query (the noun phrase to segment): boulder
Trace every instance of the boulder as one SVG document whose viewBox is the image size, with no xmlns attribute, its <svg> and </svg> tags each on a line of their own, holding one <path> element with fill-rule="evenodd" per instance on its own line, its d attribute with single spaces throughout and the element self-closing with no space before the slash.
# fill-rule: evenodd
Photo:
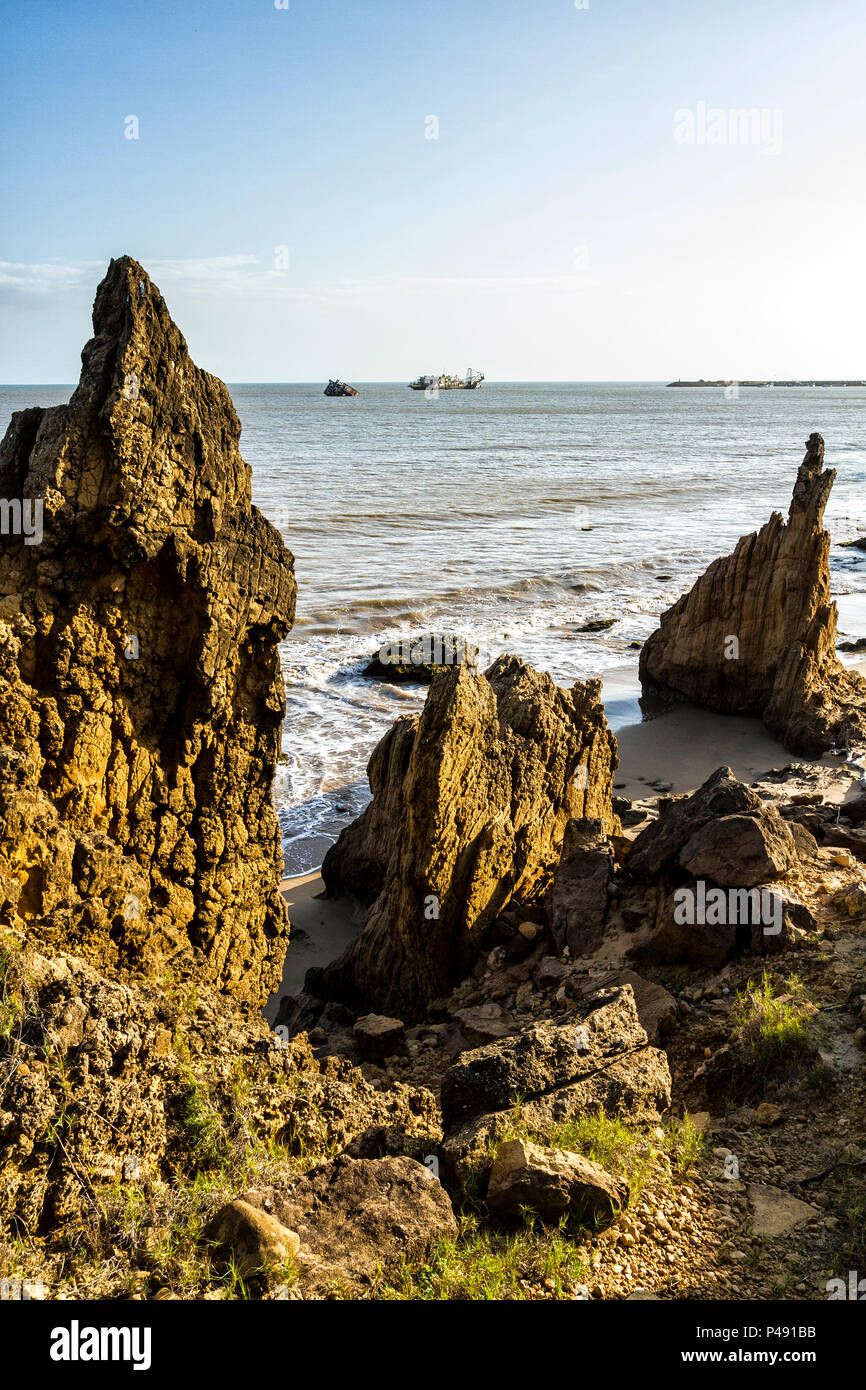
<svg viewBox="0 0 866 1390">
<path fill-rule="evenodd" d="M 757 887 L 715 887 L 703 879 L 659 891 L 655 922 L 629 952 L 629 959 L 639 967 L 685 963 L 718 969 L 737 952 L 749 949 L 761 955 L 776 954 L 789 948 L 799 932 L 811 932 L 817 929 L 816 920 L 807 905 L 787 882 L 768 881 Z"/>
<path fill-rule="evenodd" d="M 357 1020 L 353 1027 L 353 1037 L 363 1060 L 377 1061 L 406 1050 L 405 1026 L 401 1020 L 374 1014 L 368 1014 Z"/>
<path fill-rule="evenodd" d="M 41 537 L 4 536 L 0 565 L 0 742 L 31 766 L 28 781 L 0 827 L 0 877 L 20 884 L 8 917 L 52 944 L 74 939 L 75 949 L 100 968 L 132 967 L 158 973 L 192 964 L 199 978 L 258 1004 L 278 986 L 289 931 L 279 888 L 283 861 L 272 790 L 285 703 L 278 647 L 293 623 L 296 590 L 292 558 L 278 533 L 251 503 L 251 474 L 239 451 L 240 424 L 224 383 L 195 366 L 158 290 L 140 264 L 126 256 L 112 261 L 95 297 L 92 338 L 83 349 L 81 379 L 68 404 L 16 412 L 0 445 L 0 497 L 28 499 L 41 509 Z M 74 897 L 90 897 L 99 903 L 82 923 Z M 24 844 L 2 826 L 27 825 Z"/>
<path fill-rule="evenodd" d="M 756 1236 L 771 1239 L 784 1235 L 798 1226 L 823 1215 L 821 1209 L 793 1197 L 781 1190 L 768 1185 L 752 1183 L 748 1185 L 748 1194 L 753 1210 L 752 1233 Z"/>
<path fill-rule="evenodd" d="M 373 801 L 327 856 L 322 873 L 330 893 L 357 886 L 366 873 L 381 890 L 367 911 L 360 932 L 337 962 L 307 978 L 306 989 L 320 998 L 341 999 L 355 1007 L 386 1009 L 407 1018 L 420 1016 L 429 1001 L 444 994 L 472 968 L 498 916 L 509 906 L 519 918 L 543 899 L 560 858 L 566 826 L 572 818 L 594 818 L 608 834 L 619 827 L 610 804 L 617 745 L 606 725 L 598 681 L 577 684 L 567 692 L 514 656 L 501 657 L 483 675 L 464 665 L 434 678 L 422 714 L 402 718 L 385 737 L 370 762 Z"/>
<path fill-rule="evenodd" d="M 774 806 L 762 807 L 752 815 L 729 815 L 708 822 L 693 834 L 679 852 L 678 863 L 696 879 L 705 877 L 720 887 L 751 887 L 786 874 L 797 862 L 796 847 L 790 830 Z"/>
<path fill-rule="evenodd" d="M 240 1275 L 245 1279 L 262 1272 L 266 1266 L 279 1265 L 298 1254 L 300 1246 L 299 1236 L 274 1217 L 241 1199 L 236 1199 L 221 1208 L 205 1226 L 201 1239 L 215 1247 L 217 1253 L 224 1261 L 233 1255 Z"/>
<path fill-rule="evenodd" d="M 459 1181 L 465 1182 L 474 1169 L 489 1167 L 490 1147 L 504 1137 L 513 1119 L 514 1106 L 519 1102 L 521 1118 L 532 1132 L 544 1138 L 557 1124 L 600 1110 L 638 1124 L 657 1122 L 670 1103 L 670 1074 L 664 1052 L 647 1045 L 647 1036 L 639 1021 L 630 985 L 599 992 L 580 1004 L 566 1022 L 537 1024 L 505 1040 L 463 1053 L 442 1077 L 441 1104 L 445 1133 L 441 1151 L 447 1171 Z"/>
<path fill-rule="evenodd" d="M 628 873 L 634 877 L 654 878 L 675 862 L 684 846 L 707 825 L 721 818 L 731 816 L 754 815 L 762 809 L 761 797 L 735 778 L 729 767 L 719 767 L 692 795 L 660 800 L 658 819 L 646 827 L 635 839 L 628 861 Z"/>
<path fill-rule="evenodd" d="M 556 1222 L 564 1216 L 598 1227 L 611 1221 L 629 1201 L 629 1186 L 624 1179 L 614 1177 L 600 1165 L 576 1153 L 542 1147 L 523 1139 L 516 1139 L 500 1144 L 491 1168 L 485 1201 L 491 1209 L 519 1217 L 526 1207 L 547 1221 Z"/>
<path fill-rule="evenodd" d="M 659 626 L 641 648 L 639 668 L 644 694 L 687 700 L 723 712 L 760 717 L 774 736 L 796 753 L 814 756 L 833 746 L 866 739 L 866 680 L 840 663 L 835 652 L 837 608 L 830 598 L 829 561 L 830 536 L 822 527 L 824 509 L 836 475 L 834 470 L 823 471 L 824 440 L 815 432 L 809 438 L 793 491 L 787 522 L 776 512 L 759 532 L 741 538 L 731 555 L 715 560 L 690 590 L 662 615 Z"/>
<path fill-rule="evenodd" d="M 800 861 L 808 860 L 816 855 L 818 851 L 818 844 L 816 838 L 807 827 L 795 819 L 785 818 L 794 844 L 797 856 Z"/>
<path fill-rule="evenodd" d="M 835 851 L 833 862 L 849 867 L 855 867 L 856 861 L 866 862 L 866 835 L 859 831 L 846 832 L 835 826 L 824 824 L 821 828 L 821 842 L 823 846 Z"/>
<path fill-rule="evenodd" d="M 342 1155 L 333 1161 L 318 1166 L 289 1186 L 264 1192 L 260 1199 L 270 1203 L 279 1221 L 297 1231 L 307 1260 L 307 1287 L 338 1282 L 350 1289 L 371 1282 L 379 1268 L 392 1266 L 404 1259 L 421 1259 L 436 1240 L 456 1236 L 457 1224 L 449 1196 L 428 1168 L 410 1157 L 356 1158 Z"/>
<path fill-rule="evenodd" d="M 738 944 L 746 947 L 750 940 L 751 929 L 747 926 L 738 934 L 738 925 L 729 919 L 727 908 L 718 917 L 711 913 L 709 921 L 697 911 L 684 914 L 680 894 L 685 887 L 699 904 L 699 887 L 694 884 L 686 884 L 677 889 L 662 885 L 657 895 L 658 906 L 651 931 L 642 934 L 628 953 L 628 959 L 640 969 L 657 965 L 686 963 L 707 968 L 718 969 L 730 958 Z M 711 890 L 704 883 L 704 893 Z"/>
<path fill-rule="evenodd" d="M 676 1027 L 677 1005 L 675 998 L 662 986 L 645 979 L 631 969 L 622 969 L 595 980 L 590 987 L 593 992 L 618 986 L 630 985 L 632 989 L 639 1021 L 651 1044 L 660 1046 Z"/>
<path fill-rule="evenodd" d="M 860 826 L 866 823 L 866 796 L 861 793 L 843 804 L 841 810 L 842 817 L 853 825 Z"/>
<path fill-rule="evenodd" d="M 836 895 L 836 901 L 849 917 L 857 916 L 866 912 L 866 886 L 861 881 L 848 886 Z"/>
<path fill-rule="evenodd" d="M 391 683 L 420 682 L 429 684 L 435 675 L 463 663 L 475 669 L 478 665 L 479 648 L 457 634 L 448 632 L 435 632 L 397 639 L 384 645 L 375 652 L 362 673 L 368 677 Z"/>
<path fill-rule="evenodd" d="M 457 1009 L 452 1016 L 459 1025 L 463 1036 L 470 1047 L 474 1047 L 509 1036 L 513 1029 L 509 1018 L 501 1006 L 495 1003 L 488 1003 L 472 1007 Z"/>
<path fill-rule="evenodd" d="M 647 1046 L 647 1036 L 638 1019 L 634 995 L 629 985 L 597 992 L 588 1000 L 581 1003 L 567 1021 L 539 1023 L 506 1040 L 464 1053 L 445 1073 L 441 1087 L 441 1106 L 446 1125 L 466 1115 L 512 1107 L 519 1099 L 522 1103 L 605 1069 L 619 1057 Z"/>
</svg>

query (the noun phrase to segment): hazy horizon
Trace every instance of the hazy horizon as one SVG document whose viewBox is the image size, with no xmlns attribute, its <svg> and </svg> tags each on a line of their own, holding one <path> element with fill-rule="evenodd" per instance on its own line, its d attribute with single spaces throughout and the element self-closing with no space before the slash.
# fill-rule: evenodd
<svg viewBox="0 0 866 1390">
<path fill-rule="evenodd" d="M 847 378 L 828 377 L 822 373 L 814 373 L 796 378 L 735 378 L 688 376 L 677 378 L 555 378 L 535 377 L 513 378 L 485 378 L 484 386 L 507 385 L 561 385 L 565 386 L 600 385 L 668 386 L 678 380 L 712 387 L 721 381 L 748 389 L 748 380 L 772 382 L 791 380 L 806 386 L 825 380 L 846 380 L 855 384 L 866 383 L 866 376 Z M 327 377 L 317 378 L 310 377 L 302 379 L 237 379 L 224 381 L 229 389 L 236 386 L 301 386 L 320 387 L 330 379 L 344 379 Z M 0 388 L 20 390 L 29 387 L 41 390 L 54 389 L 74 390 L 78 384 L 78 378 L 70 382 L 50 381 L 1 381 Z M 358 386 L 409 385 L 403 377 L 366 379 L 357 377 L 350 384 Z M 764 389 L 760 384 L 751 389 Z"/>
</svg>

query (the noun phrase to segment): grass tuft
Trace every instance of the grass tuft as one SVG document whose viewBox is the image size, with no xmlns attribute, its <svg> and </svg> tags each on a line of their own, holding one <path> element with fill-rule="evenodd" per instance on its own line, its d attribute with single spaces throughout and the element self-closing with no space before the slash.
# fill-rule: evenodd
<svg viewBox="0 0 866 1390">
<path fill-rule="evenodd" d="M 739 993 L 731 1012 L 732 1035 L 756 1080 L 761 1081 L 771 1076 L 802 1070 L 814 1061 L 818 1049 L 810 1025 L 811 1006 L 806 998 L 803 984 L 796 975 L 788 976 L 781 990 L 765 969 L 760 982 L 749 981 Z"/>
</svg>

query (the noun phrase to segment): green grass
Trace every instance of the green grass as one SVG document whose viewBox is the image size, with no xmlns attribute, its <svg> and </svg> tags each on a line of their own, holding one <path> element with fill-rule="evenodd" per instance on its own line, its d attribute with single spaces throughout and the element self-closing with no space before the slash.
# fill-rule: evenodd
<svg viewBox="0 0 866 1390">
<path fill-rule="evenodd" d="M 863 1169 L 838 1169 L 831 1179 L 831 1183 L 835 1198 L 834 1211 L 838 1212 L 841 1220 L 840 1245 L 834 1255 L 834 1273 L 838 1274 L 854 1269 L 866 1272 L 866 1176 Z"/>
<path fill-rule="evenodd" d="M 457 1237 L 438 1240 L 425 1261 L 413 1264 L 406 1260 L 386 1280 L 380 1276 L 371 1295 L 377 1300 L 460 1301 L 524 1301 L 538 1296 L 542 1284 L 545 1298 L 574 1299 L 574 1286 L 583 1282 L 588 1269 L 586 1254 L 574 1244 L 563 1224 L 554 1231 L 537 1231 L 530 1218 L 518 1232 L 506 1233 L 480 1228 L 477 1217 L 463 1216 Z"/>
<path fill-rule="evenodd" d="M 665 1128 L 665 1150 L 670 1156 L 674 1170 L 683 1178 L 687 1178 L 697 1170 L 706 1156 L 706 1137 L 696 1129 L 690 1115 L 686 1113 L 682 1120 L 674 1119 L 669 1120 Z"/>
<path fill-rule="evenodd" d="M 0 942 L 0 1044 L 9 1045 L 23 1016 L 23 1006 L 20 990 L 20 984 L 17 958 L 19 953 L 17 945 L 7 938 Z"/>
<path fill-rule="evenodd" d="M 200 1298 L 205 1293 L 218 1294 L 221 1298 L 246 1299 L 258 1296 L 261 1286 L 278 1283 L 290 1285 L 298 1278 L 293 1261 L 266 1270 L 254 1280 L 243 1277 L 231 1257 L 225 1264 L 215 1262 L 201 1234 L 214 1212 L 248 1188 L 288 1181 L 304 1169 L 302 1164 L 274 1141 L 253 1140 L 242 1146 L 227 1149 L 220 1162 L 187 1176 L 175 1175 L 170 1182 L 154 1177 L 103 1185 L 99 1191 L 99 1246 L 91 1249 L 91 1258 L 121 1252 L 138 1271 L 129 1275 L 134 1284 L 146 1270 L 145 1282 L 152 1289 L 164 1285 L 183 1298 Z M 210 1139 L 210 1127 L 206 1122 L 202 1132 L 197 1119 L 193 1128 Z"/>
<path fill-rule="evenodd" d="M 503 1139 L 524 1138 L 547 1147 L 578 1153 L 599 1164 L 615 1176 L 625 1177 L 629 1184 L 631 1205 L 636 1202 L 648 1183 L 670 1185 L 674 1173 L 685 1179 L 700 1163 L 705 1153 L 705 1138 L 697 1131 L 688 1115 L 681 1120 L 672 1119 L 648 1131 L 628 1125 L 621 1119 L 598 1110 L 555 1125 L 543 1135 L 532 1132 L 525 1122 L 519 1107 L 515 1107 Z M 491 1149 L 492 1157 L 498 1144 Z"/>
<path fill-rule="evenodd" d="M 749 981 L 739 993 L 731 1012 L 732 1037 L 754 1079 L 760 1082 L 773 1075 L 780 1076 L 804 1069 L 814 1061 L 818 1050 L 810 1022 L 803 984 L 796 975 L 789 976 L 780 987 L 765 969 L 760 982 Z"/>
<path fill-rule="evenodd" d="M 224 1158 L 227 1144 L 227 1137 L 220 1114 L 211 1102 L 207 1090 L 198 1079 L 189 1074 L 189 1087 L 184 1100 L 182 1117 L 183 1127 L 190 1150 L 197 1165 L 204 1168 L 214 1167 Z"/>
</svg>

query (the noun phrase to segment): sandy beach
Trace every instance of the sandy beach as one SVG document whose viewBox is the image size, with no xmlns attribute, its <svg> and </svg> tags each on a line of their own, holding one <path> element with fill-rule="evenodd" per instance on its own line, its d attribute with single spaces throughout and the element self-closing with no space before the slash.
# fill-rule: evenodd
<svg viewBox="0 0 866 1390">
<path fill-rule="evenodd" d="M 349 898 L 329 900 L 320 897 L 325 888 L 319 871 L 282 880 L 281 891 L 286 901 L 291 923 L 291 941 L 287 950 L 280 989 L 268 999 L 264 1012 L 269 1022 L 274 1022 L 281 994 L 296 995 L 302 988 L 306 971 L 312 966 L 322 966 L 339 956 L 360 926 L 360 908 Z"/>
</svg>

